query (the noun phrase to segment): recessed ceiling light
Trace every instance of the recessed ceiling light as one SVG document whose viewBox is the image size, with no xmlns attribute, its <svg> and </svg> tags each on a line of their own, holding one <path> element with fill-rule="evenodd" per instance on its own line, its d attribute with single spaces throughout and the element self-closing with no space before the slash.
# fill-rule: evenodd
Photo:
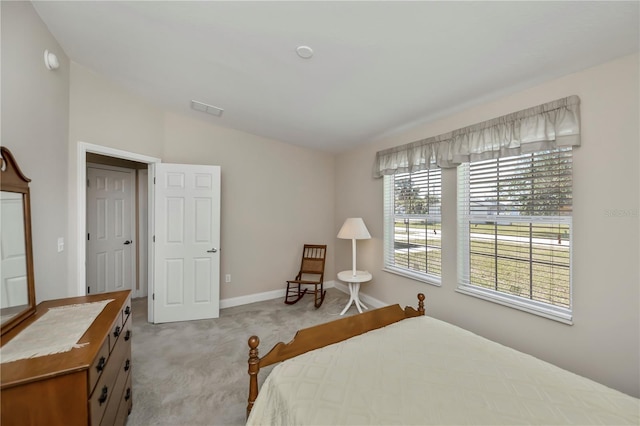
<svg viewBox="0 0 640 426">
<path fill-rule="evenodd" d="M 304 59 L 310 59 L 313 55 L 313 51 L 311 47 L 302 45 L 303 46 L 298 46 L 296 49 L 298 56 Z"/>
<path fill-rule="evenodd" d="M 219 117 L 223 114 L 224 109 L 215 106 L 203 103 L 198 101 L 192 100 L 191 103 L 191 108 L 195 110 Z"/>
</svg>

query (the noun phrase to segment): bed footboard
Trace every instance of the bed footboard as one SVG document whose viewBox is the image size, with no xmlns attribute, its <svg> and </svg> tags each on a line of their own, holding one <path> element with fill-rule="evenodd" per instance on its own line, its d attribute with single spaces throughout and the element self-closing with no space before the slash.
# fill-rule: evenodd
<svg viewBox="0 0 640 426">
<path fill-rule="evenodd" d="M 248 371 L 250 378 L 249 394 L 247 412 L 248 416 L 258 395 L 258 375 L 260 368 L 289 359 L 315 349 L 327 346 L 408 318 L 424 315 L 424 294 L 420 293 L 417 295 L 418 301 L 418 310 L 408 306 L 403 309 L 397 304 L 373 310 L 360 314 L 340 319 L 308 328 L 299 330 L 288 344 L 281 342 L 277 343 L 264 357 L 259 358 L 258 346 L 261 340 L 256 336 L 251 336 L 248 341 L 249 348 Z"/>
</svg>

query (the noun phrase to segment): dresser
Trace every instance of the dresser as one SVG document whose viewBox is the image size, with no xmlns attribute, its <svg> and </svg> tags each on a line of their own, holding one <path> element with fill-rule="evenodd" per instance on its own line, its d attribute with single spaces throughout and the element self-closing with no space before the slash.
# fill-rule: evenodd
<svg viewBox="0 0 640 426">
<path fill-rule="evenodd" d="M 45 314 L 50 308 L 88 303 L 111 299 L 89 327 L 78 342 L 84 346 L 61 353 L 0 364 L 0 422 L 1 426 L 18 425 L 124 425 L 132 407 L 131 371 L 132 367 L 131 348 L 132 337 L 131 300 L 130 290 L 41 302 L 36 308 L 36 313 L 2 336 L 2 346 Z"/>
</svg>

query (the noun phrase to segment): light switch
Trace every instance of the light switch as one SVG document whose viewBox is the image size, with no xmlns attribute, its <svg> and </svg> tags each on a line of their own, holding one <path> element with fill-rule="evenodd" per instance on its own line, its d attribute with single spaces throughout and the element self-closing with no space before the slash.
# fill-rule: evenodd
<svg viewBox="0 0 640 426">
<path fill-rule="evenodd" d="M 57 241 L 57 250 L 58 252 L 62 252 L 64 249 L 64 239 L 63 237 L 59 237 Z"/>
</svg>

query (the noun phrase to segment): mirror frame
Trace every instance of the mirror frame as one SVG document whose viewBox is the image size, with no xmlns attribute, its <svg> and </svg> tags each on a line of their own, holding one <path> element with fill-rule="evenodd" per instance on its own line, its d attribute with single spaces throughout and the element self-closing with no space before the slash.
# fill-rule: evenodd
<svg viewBox="0 0 640 426">
<path fill-rule="evenodd" d="M 31 220 L 30 197 L 29 182 L 32 181 L 23 174 L 9 149 L 3 146 L 0 149 L 0 191 L 18 193 L 22 194 L 23 208 L 23 215 L 25 238 L 28 302 L 26 309 L 16 313 L 15 316 L 2 325 L 0 329 L 0 336 L 4 334 L 19 324 L 24 320 L 35 313 L 36 308 L 35 299 L 34 272 L 33 262 L 32 241 Z"/>
</svg>

